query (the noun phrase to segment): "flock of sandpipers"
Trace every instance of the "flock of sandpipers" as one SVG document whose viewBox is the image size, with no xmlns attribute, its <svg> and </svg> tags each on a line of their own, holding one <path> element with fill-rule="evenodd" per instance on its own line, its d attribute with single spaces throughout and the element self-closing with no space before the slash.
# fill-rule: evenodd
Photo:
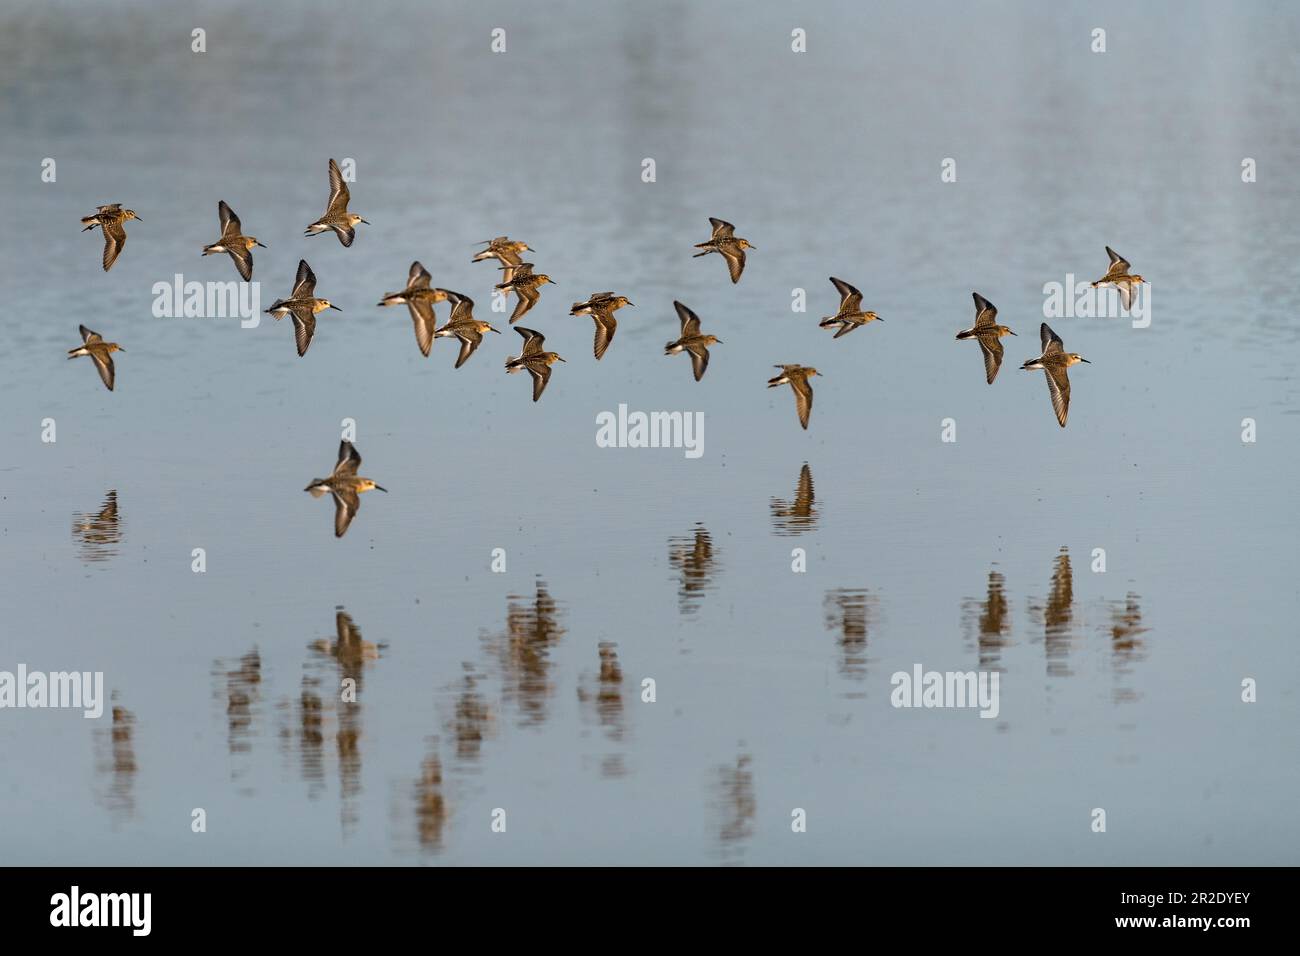
<svg viewBox="0 0 1300 956">
<path fill-rule="evenodd" d="M 432 285 L 432 275 L 417 261 L 411 264 L 405 289 L 384 295 L 378 306 L 406 305 L 413 321 L 417 345 L 426 358 L 436 337 L 455 337 L 461 344 L 455 368 L 460 368 L 476 351 L 485 333 L 499 330 L 473 316 L 474 301 L 466 295 Z M 541 287 L 554 281 L 523 259 L 523 253 L 535 251 L 526 243 L 502 236 L 486 241 L 471 261 L 496 260 L 503 276 L 494 288 L 518 299 L 509 321 L 512 326 L 539 302 Z M 292 317 L 298 356 L 305 355 L 315 333 L 317 313 L 339 307 L 315 295 L 316 277 L 305 259 L 300 261 L 290 297 L 277 300 L 265 311 L 277 319 Z M 1060 426 L 1065 427 L 1071 394 L 1067 368 L 1088 359 L 1065 351 L 1061 338 L 1044 322 L 1041 326 L 1041 355 L 1023 363 L 1022 370 L 1044 370 L 1054 411 Z M 346 440 L 331 478 L 315 480 L 306 490 L 318 496 L 331 491 L 336 501 L 336 534 L 341 537 L 356 510 L 358 493 L 381 487 L 355 474 L 361 458 Z M 348 210 L 351 195 L 337 161 L 329 159 L 330 195 L 325 213 L 305 228 L 307 238 L 333 231 L 344 247 L 352 246 L 358 225 L 369 221 Z M 974 325 L 957 333 L 956 339 L 975 339 L 982 349 L 987 381 L 991 386 L 1003 361 L 1002 337 L 1015 334 L 1008 326 L 996 324 L 997 309 L 979 293 L 973 293 L 976 313 Z M 520 355 L 506 359 L 506 373 L 527 371 L 533 379 L 533 402 L 539 400 L 550 379 L 553 364 L 566 361 L 555 352 L 544 350 L 545 337 L 534 329 L 514 327 L 524 340 Z M 218 241 L 203 247 L 202 255 L 228 253 L 243 281 L 252 280 L 252 248 L 265 246 L 254 237 L 243 234 L 241 221 L 223 200 L 218 207 L 222 232 Z M 695 381 L 702 379 L 709 364 L 709 347 L 722 342 L 716 336 L 702 333 L 700 317 L 680 301 L 673 301 L 680 324 L 680 336 L 665 345 L 665 354 L 690 353 Z M 617 327 L 615 311 L 632 304 L 626 296 L 600 291 L 572 305 L 569 315 L 591 317 L 595 323 L 594 357 L 600 361 L 612 343 Z M 718 252 L 726 262 L 732 283 L 738 283 L 746 265 L 746 250 L 756 248 L 736 234 L 732 223 L 711 217 L 711 238 L 696 245 L 696 258 Z M 110 270 L 126 243 L 125 222 L 141 219 L 133 210 L 111 203 L 81 220 L 85 231 L 100 227 L 104 236 L 103 270 Z M 862 309 L 862 293 L 844 279 L 830 278 L 841 299 L 836 314 L 821 319 L 820 328 L 834 329 L 836 339 L 881 318 L 876 312 Z M 799 364 L 779 364 L 780 372 L 768 381 L 768 387 L 791 386 L 801 427 L 807 429 L 814 398 L 809 379 L 819 374 L 816 368 Z M 69 351 L 69 357 L 91 356 L 107 389 L 113 390 L 115 375 L 112 353 L 125 350 L 82 325 L 83 345 Z M 1144 277 L 1130 272 L 1130 263 L 1108 246 L 1109 269 L 1092 287 L 1115 287 L 1127 309 Z M 434 305 L 448 301 L 452 308 L 446 325 L 437 327 Z"/>
</svg>

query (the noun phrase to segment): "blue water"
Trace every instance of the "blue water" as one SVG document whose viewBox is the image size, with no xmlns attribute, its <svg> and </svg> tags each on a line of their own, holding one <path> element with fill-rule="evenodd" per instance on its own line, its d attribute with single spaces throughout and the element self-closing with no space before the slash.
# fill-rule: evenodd
<svg viewBox="0 0 1300 956">
<path fill-rule="evenodd" d="M 0 197 L 6 338 L 0 471 L 1 669 L 102 671 L 119 713 L 88 721 L 73 710 L 0 710 L 0 855 L 9 863 L 467 863 L 1296 864 L 1300 699 L 1295 692 L 1297 345 L 1300 12 L 1284 4 L 818 4 L 312 4 L 12 3 L 0 15 Z M 269 248 L 254 251 L 263 308 L 287 293 L 305 255 L 331 301 L 306 358 L 297 358 L 288 321 L 154 317 L 155 282 L 235 280 L 229 259 L 198 254 L 217 234 L 221 198 Z M 1093 362 L 1073 368 L 1069 427 L 1058 428 L 1040 374 L 1017 369 L 1037 352 L 1047 283 L 1101 276 L 1109 243 L 1150 280 L 1151 326 L 1119 318 L 1050 318 L 1067 345 Z M 506 233 L 531 243 L 538 268 L 556 278 L 526 320 L 563 357 L 541 402 L 500 366 L 521 341 L 491 308 L 492 264 L 470 262 L 475 241 Z M 421 358 L 405 310 L 373 307 L 417 259 L 501 329 L 458 371 L 446 339 Z M 998 669 L 1000 714 L 891 707 L 891 674 Z M 628 408 L 704 413 L 704 453 L 596 446 L 596 415 Z M 390 490 L 367 495 L 346 537 L 335 540 L 331 504 L 301 490 L 332 467 L 344 419 L 354 419 L 363 472 Z M 352 248 L 301 233 L 325 209 L 327 158 L 355 160 L 352 209 L 369 219 Z M 972 290 L 987 296 L 1017 333 L 990 388 L 974 343 L 952 340 L 973 319 Z M 720 339 L 703 382 L 661 347 L 678 333 L 672 300 L 688 303 Z M 633 299 L 602 362 L 591 358 L 592 321 L 567 315 L 570 302 L 610 288 Z M 141 215 L 111 273 L 78 218 L 118 200 Z M 815 323 L 837 305 L 828 275 L 852 281 L 885 320 L 835 341 Z M 734 287 L 719 257 L 690 258 L 712 215 L 729 220 L 756 246 Z M 66 361 L 81 322 L 125 346 L 110 394 L 85 359 Z M 817 366 L 811 429 L 799 429 L 789 389 L 764 388 L 776 362 Z M 362 636 L 339 650 L 338 607 Z M 807 31 L 807 53 L 790 51 L 792 29 Z"/>
</svg>

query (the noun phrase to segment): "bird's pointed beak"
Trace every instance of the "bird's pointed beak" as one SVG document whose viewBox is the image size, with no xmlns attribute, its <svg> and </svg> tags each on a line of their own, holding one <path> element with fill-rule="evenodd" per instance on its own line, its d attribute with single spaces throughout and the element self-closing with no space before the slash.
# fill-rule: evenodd
<svg viewBox="0 0 1300 956">
<path fill-rule="evenodd" d="M 138 221 L 143 222 L 143 219 L 137 215 L 134 218 Z"/>
<path fill-rule="evenodd" d="M 117 351 L 125 353 L 126 349 L 119 346 L 117 350 Z"/>
<path fill-rule="evenodd" d="M 264 248 L 268 248 L 266 245 L 259 241 L 257 241 L 256 244 L 259 247 Z"/>
<path fill-rule="evenodd" d="M 721 340 L 719 339 L 715 341 L 715 344 L 726 344 Z"/>
<path fill-rule="evenodd" d="M 1008 329 L 1009 334 L 1013 335 L 1018 337 L 1016 332 L 1015 334 L 1015 332 Z"/>
<path fill-rule="evenodd" d="M 387 489 L 381 486 L 375 485 L 375 489 L 387 493 L 388 491 Z"/>
<path fill-rule="evenodd" d="M 1079 361 L 1089 364 L 1093 364 L 1090 362 L 1091 361 L 1081 357 Z"/>
<path fill-rule="evenodd" d="M 363 218 L 362 217 L 359 221 L 362 223 L 369 225 L 371 223 Z"/>
<path fill-rule="evenodd" d="M 490 331 L 495 332 L 493 333 L 501 334 L 499 330 L 493 327 L 489 327 Z"/>
<path fill-rule="evenodd" d="M 567 365 L 567 360 L 564 359 L 564 358 L 557 355 L 557 358 L 562 362 L 566 362 Z"/>
<path fill-rule="evenodd" d="M 328 308 L 338 311 L 344 311 L 338 307 L 332 304 Z"/>
</svg>

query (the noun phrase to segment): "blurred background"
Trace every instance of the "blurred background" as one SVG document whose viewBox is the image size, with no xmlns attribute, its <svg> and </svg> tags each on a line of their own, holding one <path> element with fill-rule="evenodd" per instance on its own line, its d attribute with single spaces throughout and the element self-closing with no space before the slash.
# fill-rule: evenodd
<svg viewBox="0 0 1300 956">
<path fill-rule="evenodd" d="M 817 3 L 291 3 L 9 2 L 0 12 L 0 285 L 4 293 L 0 492 L 0 669 L 102 671 L 115 700 L 97 722 L 65 709 L 0 712 L 0 856 L 9 863 L 1296 864 L 1300 708 L 1296 622 L 1297 325 L 1300 11 L 1283 3 Z M 236 280 L 229 258 L 198 254 L 220 234 L 219 199 L 269 248 L 253 250 L 262 308 L 288 292 L 304 255 L 330 301 L 306 358 L 297 358 L 288 321 L 153 317 L 154 282 Z M 1074 368 L 1070 426 L 1058 428 L 1041 375 L 1017 369 L 1037 353 L 1045 283 L 1102 276 L 1110 244 L 1150 281 L 1151 327 L 1116 318 L 1051 319 L 1066 345 L 1094 363 Z M 491 306 L 495 263 L 470 263 L 476 241 L 503 234 L 527 241 L 552 285 L 524 321 L 564 357 L 540 403 L 501 364 L 521 343 Z M 375 308 L 417 259 L 501 329 L 458 371 L 449 340 L 419 355 L 405 308 Z M 1000 714 L 890 707 L 890 675 L 923 668 L 1000 672 Z M 704 412 L 704 453 L 596 447 L 596 415 L 628 408 Z M 337 541 L 331 505 L 301 491 L 333 467 L 343 418 L 355 419 L 363 473 L 384 484 Z M 352 248 L 301 233 L 326 207 L 328 158 L 355 160 L 351 210 L 368 218 Z M 973 320 L 972 290 L 987 296 L 1017 333 L 990 388 L 975 343 L 953 341 Z M 702 382 L 661 347 L 679 333 L 672 300 L 684 300 L 722 341 Z M 568 316 L 569 304 L 601 289 L 631 297 L 607 356 L 591 359 L 592 320 Z M 77 219 L 113 201 L 141 214 L 113 271 Z M 854 283 L 885 320 L 834 342 L 816 323 L 839 305 L 829 275 Z M 755 245 L 738 286 L 718 256 L 691 259 L 715 215 Z M 789 390 L 763 387 L 776 362 L 818 366 L 811 429 L 800 430 Z M 124 346 L 110 394 L 85 359 L 66 361 L 81 322 Z M 1258 703 L 1241 702 L 1243 679 L 1258 680 Z M 193 808 L 206 809 L 207 833 L 190 832 Z"/>
</svg>

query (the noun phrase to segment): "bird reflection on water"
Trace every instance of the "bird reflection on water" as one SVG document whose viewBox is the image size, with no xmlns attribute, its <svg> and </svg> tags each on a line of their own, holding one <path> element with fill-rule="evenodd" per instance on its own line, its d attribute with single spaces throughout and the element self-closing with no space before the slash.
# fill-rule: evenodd
<svg viewBox="0 0 1300 956">
<path fill-rule="evenodd" d="M 116 490 L 109 490 L 98 513 L 77 513 L 73 516 L 72 533 L 79 546 L 81 560 L 91 564 L 104 562 L 117 555 L 122 538 L 122 530 Z"/>
</svg>

